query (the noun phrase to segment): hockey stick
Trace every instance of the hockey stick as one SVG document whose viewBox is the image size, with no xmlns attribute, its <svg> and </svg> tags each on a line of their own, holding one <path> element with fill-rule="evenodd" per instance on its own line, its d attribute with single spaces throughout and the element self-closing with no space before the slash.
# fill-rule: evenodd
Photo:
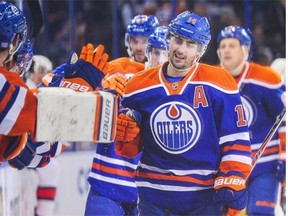
<svg viewBox="0 0 288 216">
<path fill-rule="evenodd" d="M 255 167 L 257 162 L 262 155 L 266 148 L 268 144 L 276 132 L 280 125 L 282 121 L 285 116 L 286 112 L 286 107 L 284 107 L 280 114 L 277 116 L 276 120 L 270 130 L 266 136 L 259 149 L 256 153 L 252 159 L 252 167 L 250 172 L 247 178 L 248 180 L 248 178 L 252 172 L 254 168 Z"/>
</svg>

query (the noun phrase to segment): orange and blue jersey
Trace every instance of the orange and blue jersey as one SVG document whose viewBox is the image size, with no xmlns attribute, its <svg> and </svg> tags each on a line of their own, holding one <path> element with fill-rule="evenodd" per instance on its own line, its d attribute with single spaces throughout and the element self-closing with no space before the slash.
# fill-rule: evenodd
<svg viewBox="0 0 288 216">
<path fill-rule="evenodd" d="M 140 137 L 139 145 L 143 145 L 142 155 L 136 173 L 136 183 L 140 198 L 156 204 L 161 207 L 176 211 L 180 209 L 184 212 L 191 209 L 191 203 L 211 204 L 215 192 L 214 187 L 214 181 L 218 174 L 236 175 L 246 178 L 251 169 L 251 149 L 248 129 L 238 89 L 235 80 L 228 72 L 220 68 L 198 63 L 193 67 L 183 79 L 176 79 L 166 74 L 168 61 L 161 67 L 153 68 L 136 74 L 129 80 L 122 102 L 123 107 L 128 107 L 140 112 L 142 119 L 140 129 Z"/>
<path fill-rule="evenodd" d="M 37 99 L 34 95 L 28 88 L 21 78 L 17 74 L 10 72 L 3 67 L 0 67 L 0 142 L 1 146 L 0 151 L 0 162 L 4 161 L 3 160 L 3 155 L 12 138 L 14 138 L 10 136 L 21 136 L 27 132 L 34 133 L 35 127 L 37 103 Z"/>
<path fill-rule="evenodd" d="M 4 67 L 0 67 L 0 102 L 0 134 L 13 136 L 20 135 L 26 132 L 34 133 L 36 115 L 37 103 L 37 99 L 35 95 L 31 92 L 21 78 L 17 74 L 9 72 Z"/>
<path fill-rule="evenodd" d="M 115 153 L 115 143 L 107 144 L 97 143 L 96 152 L 94 156 L 91 170 L 88 179 L 88 181 L 93 189 L 102 195 L 115 201 L 131 203 L 136 204 L 138 196 L 135 181 L 135 172 L 141 155 L 129 159 L 125 157 L 120 156 Z M 136 62 L 131 60 L 127 57 L 122 57 L 109 62 L 110 65 L 108 71 L 109 74 L 119 73 L 123 74 L 129 78 L 138 72 L 144 69 L 144 64 Z"/>
<path fill-rule="evenodd" d="M 284 107 L 284 103 L 281 99 L 285 91 L 285 86 L 280 74 L 279 74 L 269 67 L 247 62 L 240 76 L 236 79 L 240 92 L 241 97 L 248 123 L 251 141 L 252 155 L 254 155 L 260 147 L 263 141 L 276 119 Z M 268 144 L 266 149 L 257 163 L 252 173 L 251 178 L 264 173 L 275 173 L 277 164 L 277 160 L 279 160 L 280 138 L 285 132 L 285 125 L 282 125 L 279 129 L 279 133 L 276 133 L 275 135 Z"/>
</svg>

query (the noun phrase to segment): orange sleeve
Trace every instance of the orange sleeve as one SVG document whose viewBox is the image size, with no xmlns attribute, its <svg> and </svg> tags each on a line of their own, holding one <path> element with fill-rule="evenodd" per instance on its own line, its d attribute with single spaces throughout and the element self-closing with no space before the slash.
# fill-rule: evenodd
<svg viewBox="0 0 288 216">
<path fill-rule="evenodd" d="M 4 87 L 0 90 L 2 97 L 0 103 L 0 107 L 1 123 L 0 128 L 1 132 L 0 133 L 5 135 L 16 136 L 24 134 L 26 132 L 30 132 L 33 136 L 35 132 L 36 121 L 37 105 L 37 97 L 28 88 L 24 82 L 17 74 L 10 72 L 3 68 L 0 68 L 1 81 Z"/>
</svg>

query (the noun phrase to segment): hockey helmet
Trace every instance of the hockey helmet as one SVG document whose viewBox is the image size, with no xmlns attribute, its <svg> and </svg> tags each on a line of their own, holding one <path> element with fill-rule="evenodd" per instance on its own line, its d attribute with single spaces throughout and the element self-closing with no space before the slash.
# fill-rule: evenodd
<svg viewBox="0 0 288 216">
<path fill-rule="evenodd" d="M 155 30 L 159 25 L 159 21 L 158 20 L 155 16 L 151 15 L 150 16 L 144 15 L 137 15 L 130 21 L 132 22 L 128 25 L 126 34 L 125 35 L 125 43 L 126 47 L 129 47 L 129 38 L 130 36 L 139 37 L 149 37 Z"/>
<path fill-rule="evenodd" d="M 202 45 L 203 49 L 203 53 L 206 49 L 211 39 L 210 26 L 210 25 L 207 18 L 206 17 L 202 17 L 196 14 L 189 11 L 185 11 L 178 15 L 175 19 L 170 22 L 169 27 L 169 32 L 170 34 L 179 36 L 184 38 L 190 40 L 194 41 Z"/>
<path fill-rule="evenodd" d="M 25 41 L 27 36 L 27 28 L 26 19 L 25 17 L 18 7 L 17 7 L 11 3 L 3 1 L 1 1 L 0 4 L 0 48 L 5 48 L 3 49 L 9 48 L 9 52 L 10 54 L 14 54 L 20 47 Z M 19 34 L 19 38 L 18 43 L 14 48 L 12 44 L 12 43 L 14 39 L 17 34 Z"/>
<path fill-rule="evenodd" d="M 153 34 L 151 34 L 148 40 L 147 49 L 151 49 L 149 48 L 154 47 L 168 50 L 169 45 L 169 41 L 167 37 L 168 29 L 168 27 L 166 26 L 161 26 L 157 27 Z"/>
<path fill-rule="evenodd" d="M 250 37 L 245 29 L 239 26 L 228 26 L 223 29 L 223 31 L 222 29 L 218 35 L 217 40 L 218 47 L 219 47 L 221 40 L 225 39 L 226 38 L 235 38 L 239 40 L 241 45 L 245 45 L 250 46 L 252 41 Z"/>
</svg>

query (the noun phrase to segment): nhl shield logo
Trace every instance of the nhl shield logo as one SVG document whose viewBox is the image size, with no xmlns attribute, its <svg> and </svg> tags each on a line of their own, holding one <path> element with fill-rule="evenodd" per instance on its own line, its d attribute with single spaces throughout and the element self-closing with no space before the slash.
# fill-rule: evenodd
<svg viewBox="0 0 288 216">
<path fill-rule="evenodd" d="M 153 136 L 156 142 L 163 150 L 172 154 L 180 154 L 189 150 L 196 144 L 199 139 L 201 132 L 201 123 L 199 118 L 196 112 L 191 107 L 186 104 L 179 102 L 173 102 L 166 103 L 157 108 L 152 114 L 150 120 L 150 124 Z"/>
</svg>

